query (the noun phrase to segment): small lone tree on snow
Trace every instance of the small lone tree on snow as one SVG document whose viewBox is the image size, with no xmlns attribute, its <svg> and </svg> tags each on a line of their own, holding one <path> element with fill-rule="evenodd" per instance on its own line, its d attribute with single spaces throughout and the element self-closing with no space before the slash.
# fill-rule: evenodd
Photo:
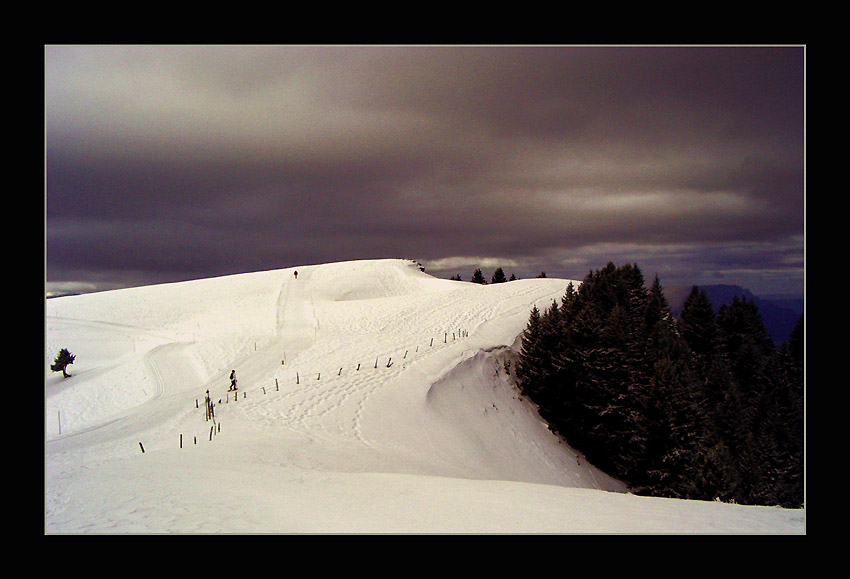
<svg viewBox="0 0 850 579">
<path fill-rule="evenodd" d="M 64 378 L 70 377 L 66 370 L 67 366 L 74 363 L 75 355 L 71 354 L 67 349 L 63 348 L 60 351 L 50 369 L 55 372 L 62 371 Z"/>
<path fill-rule="evenodd" d="M 486 281 L 480 269 L 476 269 L 472 277 L 471 281 L 474 283 L 483 284 L 481 285 L 486 284 Z"/>
</svg>

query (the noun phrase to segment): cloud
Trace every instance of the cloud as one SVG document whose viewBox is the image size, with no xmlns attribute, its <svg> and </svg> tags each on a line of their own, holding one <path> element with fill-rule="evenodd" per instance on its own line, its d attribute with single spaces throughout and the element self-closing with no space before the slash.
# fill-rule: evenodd
<svg viewBox="0 0 850 579">
<path fill-rule="evenodd" d="M 574 255 L 590 255 L 587 248 L 615 246 L 651 254 L 656 247 L 695 247 L 690 259 L 705 259 L 700 247 L 749 248 L 751 262 L 765 261 L 764 253 L 785 252 L 789 243 L 802 255 L 804 170 L 803 48 L 793 47 L 609 47 L 296 46 L 50 46 L 45 51 L 47 273 L 50 281 L 128 278 L 128 272 L 148 272 L 149 279 L 177 279 L 336 260 L 396 256 L 443 264 L 462 256 L 486 256 L 549 271 Z"/>
</svg>

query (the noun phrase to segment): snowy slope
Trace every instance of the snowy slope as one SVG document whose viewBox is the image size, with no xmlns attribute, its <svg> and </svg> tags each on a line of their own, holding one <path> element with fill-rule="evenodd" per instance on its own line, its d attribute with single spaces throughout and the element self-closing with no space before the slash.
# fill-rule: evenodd
<svg viewBox="0 0 850 579">
<path fill-rule="evenodd" d="M 405 260 L 369 260 L 317 265 L 47 300 L 45 367 L 45 528 L 48 533 L 113 532 L 433 533 L 706 532 L 804 533 L 804 511 L 635 497 L 552 435 L 514 385 L 511 373 L 517 341 L 533 304 L 544 307 L 563 295 L 567 281 L 543 278 L 485 286 L 435 279 Z M 68 380 L 48 368 L 61 347 L 77 355 Z M 203 398 L 208 389 L 215 406 L 215 421 L 206 421 Z M 237 370 L 239 398 L 228 392 L 230 370 Z"/>
</svg>

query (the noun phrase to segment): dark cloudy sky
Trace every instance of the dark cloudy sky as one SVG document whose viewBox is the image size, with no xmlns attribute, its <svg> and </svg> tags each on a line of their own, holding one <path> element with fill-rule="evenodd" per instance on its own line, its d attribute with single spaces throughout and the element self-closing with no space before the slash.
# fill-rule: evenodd
<svg viewBox="0 0 850 579">
<path fill-rule="evenodd" d="M 804 47 L 390 46 L 46 46 L 45 51 L 45 248 L 47 288 L 106 289 L 353 259 L 393 257 L 417 259 L 435 276 L 469 279 L 477 266 L 489 277 L 497 266 L 522 278 L 540 274 L 578 279 L 609 262 L 639 264 L 649 282 L 657 272 L 663 284 L 743 284 L 757 293 L 802 292 L 804 280 L 805 134 Z"/>
</svg>

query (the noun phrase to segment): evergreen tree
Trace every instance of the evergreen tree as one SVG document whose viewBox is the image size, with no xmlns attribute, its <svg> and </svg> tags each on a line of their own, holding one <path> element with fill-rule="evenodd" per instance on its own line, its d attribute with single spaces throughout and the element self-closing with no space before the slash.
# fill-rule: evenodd
<svg viewBox="0 0 850 579">
<path fill-rule="evenodd" d="M 697 286 L 693 286 L 689 295 L 685 301 L 677 322 L 677 329 L 691 351 L 691 364 L 695 376 L 699 378 L 700 393 L 706 418 L 709 422 L 708 430 L 719 430 L 718 435 L 720 440 L 728 444 L 730 437 L 735 436 L 734 430 L 740 419 L 735 397 L 729 399 L 731 384 L 728 369 L 728 363 L 719 354 L 719 332 L 714 308 L 706 292 Z M 726 455 L 719 450 L 713 456 Z"/>
<path fill-rule="evenodd" d="M 654 334 L 655 353 L 650 390 L 651 409 L 648 421 L 651 429 L 649 436 L 650 448 L 648 455 L 647 483 L 653 494 L 683 498 L 699 498 L 693 485 L 696 468 L 694 463 L 695 453 L 700 447 L 705 433 L 703 417 L 700 411 L 699 397 L 690 362 L 690 354 L 686 343 L 674 330 L 674 325 L 667 323 L 657 323 Z"/>
<path fill-rule="evenodd" d="M 62 348 L 50 368 L 54 372 L 62 371 L 64 379 L 71 376 L 67 372 L 67 366 L 73 364 L 75 359 L 75 355 L 71 354 L 68 349 Z"/>
<path fill-rule="evenodd" d="M 656 275 L 652 285 L 647 294 L 645 325 L 645 330 L 648 334 L 652 333 L 656 324 L 664 319 L 669 320 L 671 314 L 669 304 L 663 292 L 663 288 L 657 275 Z"/>
<path fill-rule="evenodd" d="M 569 320 L 563 347 L 556 355 L 559 377 L 563 379 L 564 390 L 560 397 L 565 411 L 555 425 L 568 440 L 584 452 L 592 462 L 601 463 L 604 459 L 597 447 L 596 440 L 599 436 L 600 416 L 606 406 L 600 395 L 597 383 L 599 368 L 604 362 L 602 353 L 598 346 L 602 327 L 602 318 L 594 304 L 578 304 L 576 314 Z M 576 300 L 582 301 L 580 292 Z"/>
<path fill-rule="evenodd" d="M 688 344 L 694 354 L 700 357 L 712 356 L 718 345 L 718 331 L 715 312 L 712 304 L 706 292 L 694 285 L 684 304 L 678 319 L 678 327 L 681 334 Z"/>
<path fill-rule="evenodd" d="M 523 394 L 536 403 L 541 416 L 552 424 L 558 422 L 557 395 L 557 379 L 552 356 L 554 342 L 559 338 L 553 321 L 535 306 L 531 312 L 527 326 L 522 335 L 520 355 L 516 370 L 517 379 Z"/>
<path fill-rule="evenodd" d="M 541 325 L 541 316 L 539 310 L 536 305 L 532 308 L 526 328 L 522 334 L 520 356 L 517 364 L 516 375 L 521 387 L 526 395 L 533 396 L 546 381 L 543 371 L 550 354 L 542 350 Z"/>
<path fill-rule="evenodd" d="M 483 284 L 481 285 L 486 284 L 486 281 L 480 269 L 476 269 L 472 277 L 471 281 L 474 283 Z"/>
<path fill-rule="evenodd" d="M 790 357 L 791 361 L 801 369 L 803 366 L 805 350 L 804 345 L 805 327 L 803 314 L 798 319 L 791 334 L 786 342 L 787 346 L 787 353 Z"/>
<path fill-rule="evenodd" d="M 554 364 L 553 352 L 557 352 L 560 348 L 561 337 L 560 328 L 560 311 L 557 303 L 553 302 L 551 306 L 544 312 L 540 316 L 536 346 L 536 352 L 538 356 L 537 368 L 536 389 L 530 393 L 530 397 L 538 404 L 542 416 L 556 420 L 560 412 L 559 392 L 560 386 L 560 380 L 557 369 Z"/>
<path fill-rule="evenodd" d="M 787 416 L 786 421 L 789 426 L 789 436 L 787 452 L 790 456 L 790 465 L 788 474 L 786 478 L 786 486 L 788 493 L 793 499 L 792 506 L 801 506 L 804 498 L 804 482 L 803 478 L 804 466 L 804 383 L 805 379 L 804 362 L 804 319 L 801 315 L 793 331 L 781 350 L 788 387 L 786 394 L 788 398 L 786 405 Z"/>
<path fill-rule="evenodd" d="M 732 455 L 730 449 L 717 437 L 715 432 L 708 431 L 700 446 L 697 450 L 692 462 L 693 468 L 693 478 L 691 484 L 693 490 L 694 498 L 701 500 L 720 500 L 724 502 L 734 502 L 739 494 L 739 489 L 741 485 L 739 473 L 734 467 L 736 461 Z"/>
<path fill-rule="evenodd" d="M 504 283 L 508 281 L 503 270 L 500 266 L 495 271 L 492 277 L 491 283 L 495 284 L 498 283 Z"/>
<path fill-rule="evenodd" d="M 802 502 L 802 414 L 796 401 L 799 388 L 784 370 L 781 357 L 776 350 L 754 302 L 743 298 L 735 298 L 731 303 L 721 307 L 718 316 L 722 347 L 729 360 L 733 384 L 739 395 L 743 436 L 739 443 L 739 469 L 741 480 L 738 502 L 751 504 L 778 504 L 788 506 L 800 506 Z"/>
<path fill-rule="evenodd" d="M 722 350 L 728 359 L 732 376 L 739 390 L 743 413 L 743 425 L 748 432 L 752 432 L 758 416 L 761 397 L 769 387 L 770 375 L 767 368 L 775 354 L 775 347 L 764 325 L 755 303 L 745 298 L 734 297 L 731 303 L 722 305 L 718 313 L 718 325 L 720 329 Z"/>
<path fill-rule="evenodd" d="M 643 458 L 646 437 L 643 406 L 640 394 L 644 386 L 641 360 L 635 354 L 636 346 L 633 328 L 629 322 L 629 311 L 618 304 L 613 307 L 602 328 L 602 334 L 598 351 L 600 355 L 595 358 L 597 364 L 593 369 L 596 395 L 601 404 L 598 412 L 599 422 L 596 433 L 601 448 L 617 476 L 625 480 L 634 481 Z"/>
<path fill-rule="evenodd" d="M 698 380 L 706 433 L 702 448 L 698 449 L 696 459 L 702 469 L 695 479 L 695 486 L 704 493 L 711 493 L 703 498 L 718 498 L 743 503 L 753 503 L 753 490 L 761 485 L 759 471 L 754 463 L 754 444 L 758 435 L 753 432 L 754 416 L 752 398 L 753 372 L 735 374 L 734 367 L 744 367 L 737 360 L 741 345 L 750 342 L 759 324 L 753 318 L 758 311 L 735 299 L 733 307 L 722 306 L 721 310 L 723 317 L 718 316 L 705 291 L 694 286 L 684 305 L 678 320 L 678 328 L 691 349 L 693 371 Z M 753 360 L 769 353 L 754 354 L 753 350 L 746 346 L 747 359 Z M 766 329 L 761 335 L 767 336 Z"/>
<path fill-rule="evenodd" d="M 570 284 L 562 302 L 564 324 L 562 348 L 556 355 L 556 365 L 565 386 L 565 416 L 561 423 L 566 425 L 568 439 L 577 442 L 590 460 L 627 480 L 634 477 L 644 459 L 646 441 L 644 418 L 644 402 L 646 379 L 646 350 L 643 341 L 643 319 L 646 307 L 646 294 L 640 269 L 632 266 L 617 268 L 611 263 L 598 272 L 590 272 L 577 291 Z"/>
</svg>

